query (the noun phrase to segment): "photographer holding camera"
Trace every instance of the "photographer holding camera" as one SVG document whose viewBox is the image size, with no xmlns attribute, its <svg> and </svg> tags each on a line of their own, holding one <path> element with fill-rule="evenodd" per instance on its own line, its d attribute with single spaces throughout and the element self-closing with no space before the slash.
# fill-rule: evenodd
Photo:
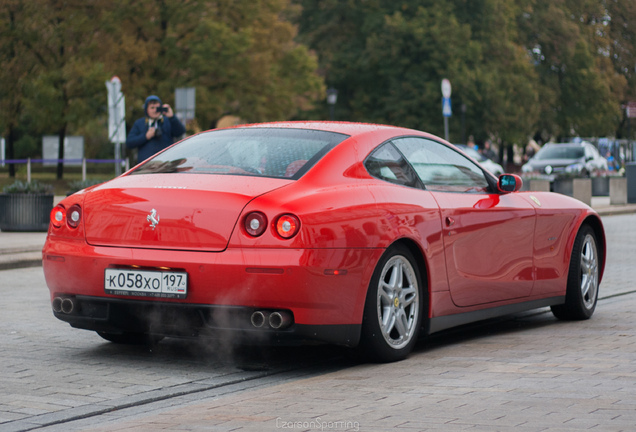
<svg viewBox="0 0 636 432">
<path fill-rule="evenodd" d="M 162 104 L 160 98 L 154 95 L 146 97 L 144 105 L 144 110 L 147 116 L 136 120 L 127 138 L 126 143 L 128 148 L 138 148 L 138 162 L 141 162 L 174 143 L 174 138 L 181 136 L 185 133 L 185 128 L 175 115 L 171 107 L 167 104 Z"/>
</svg>

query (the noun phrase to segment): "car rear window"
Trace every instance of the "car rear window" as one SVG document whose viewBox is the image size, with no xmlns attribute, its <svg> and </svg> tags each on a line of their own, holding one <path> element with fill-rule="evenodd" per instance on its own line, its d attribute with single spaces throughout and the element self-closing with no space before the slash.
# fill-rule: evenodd
<svg viewBox="0 0 636 432">
<path fill-rule="evenodd" d="M 205 132 L 191 137 L 152 158 L 135 170 L 132 174 L 163 173 L 201 173 L 258 176 L 280 178 L 297 179 L 305 173 L 333 147 L 347 138 L 344 134 L 316 130 L 277 128 L 236 128 Z"/>
</svg>

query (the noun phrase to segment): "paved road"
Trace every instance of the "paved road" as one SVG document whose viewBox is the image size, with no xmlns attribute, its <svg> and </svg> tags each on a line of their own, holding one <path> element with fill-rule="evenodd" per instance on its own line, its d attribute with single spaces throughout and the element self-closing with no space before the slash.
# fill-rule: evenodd
<svg viewBox="0 0 636 432">
<path fill-rule="evenodd" d="M 101 341 L 94 333 L 73 329 L 53 318 L 40 268 L 0 271 L 0 292 L 4 293 L 0 318 L 0 430 L 74 431 L 79 430 L 339 430 L 466 430 L 577 431 L 587 429 L 607 431 L 633 430 L 636 423 L 636 271 L 634 264 L 636 237 L 636 215 L 604 217 L 609 243 L 608 264 L 597 312 L 592 320 L 573 323 L 558 322 L 545 309 L 442 334 L 420 344 L 414 354 L 404 361 L 388 365 L 358 364 L 338 348 L 310 347 L 261 351 L 235 351 L 222 344 L 211 345 L 168 339 L 151 349 L 117 346 Z"/>
</svg>

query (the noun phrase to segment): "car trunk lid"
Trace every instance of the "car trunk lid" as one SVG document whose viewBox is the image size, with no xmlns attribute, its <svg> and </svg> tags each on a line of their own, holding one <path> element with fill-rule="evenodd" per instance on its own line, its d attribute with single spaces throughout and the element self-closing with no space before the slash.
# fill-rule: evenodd
<svg viewBox="0 0 636 432">
<path fill-rule="evenodd" d="M 199 174 L 146 174 L 120 177 L 87 193 L 84 204 L 84 223 L 87 242 L 92 245 L 141 248 L 204 251 L 221 251 L 225 249 L 243 208 L 253 198 L 290 183 L 289 180 L 229 175 Z"/>
</svg>

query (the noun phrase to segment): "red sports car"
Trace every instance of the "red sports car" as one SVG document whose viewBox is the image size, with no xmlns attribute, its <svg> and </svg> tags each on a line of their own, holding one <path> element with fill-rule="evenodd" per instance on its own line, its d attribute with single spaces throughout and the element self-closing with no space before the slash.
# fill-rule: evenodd
<svg viewBox="0 0 636 432">
<path fill-rule="evenodd" d="M 591 208 L 568 196 L 543 192 L 520 192 L 521 178 L 505 174 L 495 178 L 457 148 L 439 138 L 420 131 L 380 125 L 325 122 L 288 122 L 251 125 L 205 132 L 187 138 L 116 178 L 68 197 L 51 211 L 51 222 L 43 252 L 43 267 L 55 316 L 77 328 L 93 330 L 112 343 L 139 343 L 171 336 L 233 337 L 238 341 L 277 343 L 314 341 L 354 346 L 381 362 L 405 358 L 419 337 L 465 323 L 549 305 L 559 319 L 588 319 L 594 312 L 605 261 L 605 236 L 600 218 Z"/>
</svg>

